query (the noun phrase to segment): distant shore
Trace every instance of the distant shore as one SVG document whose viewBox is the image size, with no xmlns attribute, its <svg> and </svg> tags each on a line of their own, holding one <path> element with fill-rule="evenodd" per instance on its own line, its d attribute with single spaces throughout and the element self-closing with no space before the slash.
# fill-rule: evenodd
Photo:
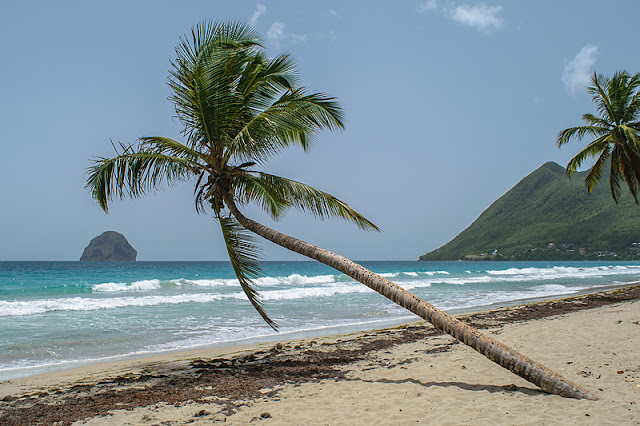
<svg viewBox="0 0 640 426">
<path fill-rule="evenodd" d="M 463 320 L 496 335 L 499 340 L 599 394 L 600 402 L 571 400 L 543 393 L 527 382 L 497 366 L 467 347 L 421 323 L 413 323 L 393 328 L 352 334 L 180 352 L 103 364 L 0 382 L 0 423 L 11 425 L 60 422 L 66 424 L 85 419 L 88 424 L 157 423 L 164 421 L 204 424 L 223 419 L 232 424 L 245 424 L 255 418 L 264 424 L 318 423 L 341 424 L 382 421 L 386 424 L 427 423 L 446 419 L 453 424 L 471 422 L 477 423 L 576 422 L 615 422 L 628 424 L 640 421 L 639 409 L 640 375 L 636 357 L 640 350 L 640 286 L 633 285 L 584 295 L 463 315 Z"/>
</svg>

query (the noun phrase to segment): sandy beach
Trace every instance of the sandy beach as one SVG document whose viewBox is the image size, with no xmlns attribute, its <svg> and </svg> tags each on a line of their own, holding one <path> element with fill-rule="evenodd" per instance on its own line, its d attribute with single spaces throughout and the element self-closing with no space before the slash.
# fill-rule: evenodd
<svg viewBox="0 0 640 426">
<path fill-rule="evenodd" d="M 577 400 L 546 394 L 450 337 L 421 322 L 383 330 L 328 337 L 164 354 L 152 357 L 103 364 L 0 382 L 0 423 L 4 425 L 43 424 L 71 424 L 108 425 L 119 424 L 164 425 L 221 423 L 278 425 L 339 424 L 640 424 L 640 286 L 465 315 L 461 318 L 495 336 L 499 340 L 598 394 L 599 401 Z"/>
</svg>

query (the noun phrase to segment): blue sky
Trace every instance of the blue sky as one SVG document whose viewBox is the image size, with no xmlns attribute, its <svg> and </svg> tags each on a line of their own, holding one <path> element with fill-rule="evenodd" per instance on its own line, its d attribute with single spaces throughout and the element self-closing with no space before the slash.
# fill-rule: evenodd
<svg viewBox="0 0 640 426">
<path fill-rule="evenodd" d="M 90 239 L 108 229 L 122 232 L 139 252 L 139 260 L 225 260 L 225 253 L 217 224 L 209 217 L 195 215 L 191 184 L 182 184 L 139 200 L 115 201 L 106 216 L 83 188 L 91 158 L 112 155 L 110 140 L 130 143 L 142 136 L 162 135 L 179 139 L 181 128 L 174 115 L 166 82 L 177 41 L 201 20 L 244 20 L 255 25 L 271 55 L 289 51 L 297 60 L 303 85 L 337 97 L 346 111 L 346 131 L 320 133 L 310 155 L 292 149 L 267 165 L 267 171 L 308 183 L 342 198 L 382 228 L 383 233 L 367 233 L 339 221 L 320 222 L 293 212 L 276 224 L 253 207 L 245 213 L 277 229 L 357 260 L 411 260 L 449 241 L 514 184 L 548 160 L 564 165 L 583 146 L 575 142 L 558 151 L 554 137 L 564 128 L 581 124 L 580 115 L 595 110 L 584 88 L 593 71 L 609 75 L 619 69 L 640 72 L 640 58 L 636 49 L 638 1 L 590 1 L 482 2 L 470 1 L 233 1 L 187 1 L 153 1 L 70 2 L 24 1 L 4 5 L 0 23 L 1 88 L 0 115 L 2 136 L 0 162 L 0 260 L 77 260 Z M 271 260 L 292 260 L 301 258 L 265 241 L 264 256 Z"/>
</svg>

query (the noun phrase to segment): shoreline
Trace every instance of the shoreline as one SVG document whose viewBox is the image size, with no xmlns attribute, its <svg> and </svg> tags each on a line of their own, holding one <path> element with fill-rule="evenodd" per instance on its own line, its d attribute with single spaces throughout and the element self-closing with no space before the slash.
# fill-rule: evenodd
<svg viewBox="0 0 640 426">
<path fill-rule="evenodd" d="M 3 395 L 2 384 L 9 381 L 36 376 L 60 373 L 70 370 L 90 368 L 96 366 L 118 364 L 157 358 L 170 357 L 177 355 L 209 350 L 219 350 L 223 353 L 239 347 L 249 347 L 260 344 L 265 344 L 289 340 L 318 338 L 364 332 L 401 326 L 424 321 L 420 318 L 409 313 L 409 315 L 397 318 L 330 326 L 242 338 L 195 346 L 166 350 L 133 353 L 117 355 L 97 359 L 71 360 L 48 364 L 24 367 L 18 367 L 0 371 L 0 399 Z M 623 288 L 640 284 L 640 282 L 635 281 L 630 283 L 610 284 L 578 290 L 572 293 L 552 295 L 501 301 L 469 307 L 448 309 L 443 311 L 454 316 L 464 315 L 558 299 L 562 299 Z M 2 378 L 2 373 L 6 371 L 14 371 L 19 372 L 14 376 L 3 374 L 7 378 Z"/>
<path fill-rule="evenodd" d="M 171 412 L 187 405 L 193 418 L 192 405 L 205 405 L 209 413 L 213 406 L 223 405 L 220 414 L 234 416 L 263 398 L 277 398 L 279 390 L 299 386 L 311 386 L 323 381 L 349 383 L 349 374 L 357 370 L 364 375 L 387 371 L 388 365 L 373 362 L 373 367 L 358 365 L 380 357 L 381 353 L 394 353 L 407 346 L 418 345 L 416 351 L 431 357 L 455 352 L 466 348 L 419 320 L 408 324 L 384 329 L 305 339 L 282 339 L 282 343 L 267 342 L 221 348 L 206 348 L 88 366 L 0 382 L 0 408 L 15 417 L 0 418 L 8 424 L 22 424 L 16 418 L 29 422 L 28 413 L 35 412 L 38 416 L 68 424 L 74 420 L 108 414 L 114 407 L 121 408 L 123 416 L 134 416 L 141 410 L 158 410 L 161 405 Z M 539 327 L 548 322 L 579 314 L 593 317 L 595 310 L 616 306 L 639 305 L 640 286 L 636 284 L 619 288 L 560 299 L 553 299 L 458 316 L 475 327 L 495 331 L 512 327 Z M 525 389 L 524 394 L 539 397 L 549 397 L 528 383 L 496 366 L 500 375 L 506 374 L 508 384 L 518 382 Z M 398 370 L 412 368 L 416 355 L 399 354 Z M 474 352 L 464 364 L 480 362 L 483 357 Z M 537 339 L 539 348 L 544 350 L 547 343 Z M 640 327 L 632 322 L 631 331 L 638 332 Z M 424 375 L 424 371 L 406 376 L 417 377 Z M 632 336 L 622 336 L 630 341 Z M 169 393 L 166 384 L 171 384 Z"/>
</svg>

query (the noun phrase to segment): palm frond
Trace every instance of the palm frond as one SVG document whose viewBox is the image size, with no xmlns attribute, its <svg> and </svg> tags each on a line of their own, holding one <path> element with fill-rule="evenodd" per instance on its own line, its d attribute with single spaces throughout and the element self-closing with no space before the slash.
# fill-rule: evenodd
<svg viewBox="0 0 640 426">
<path fill-rule="evenodd" d="M 589 113 L 587 113 L 582 116 L 583 120 L 590 126 L 602 129 L 602 131 L 606 131 L 612 128 L 616 124 L 601 118 Z"/>
<path fill-rule="evenodd" d="M 261 271 L 258 260 L 259 252 L 259 247 L 253 242 L 250 234 L 232 217 L 218 216 L 230 261 L 235 274 L 243 290 L 250 302 L 267 324 L 272 328 L 277 331 L 277 324 L 269 318 L 262 306 L 259 295 L 252 280 L 261 276 Z"/>
<path fill-rule="evenodd" d="M 287 208 L 291 207 L 301 211 L 310 213 L 321 219 L 334 217 L 355 223 L 360 229 L 379 231 L 379 228 L 347 204 L 334 196 L 310 186 L 296 181 L 261 172 L 257 176 L 245 175 L 240 179 L 243 185 L 243 192 L 241 198 L 244 202 L 251 201 L 257 202 L 277 220 Z"/>
<path fill-rule="evenodd" d="M 620 124 L 629 121 L 628 115 L 633 112 L 629 107 L 635 93 L 640 83 L 640 78 L 638 75 L 634 76 L 630 76 L 626 71 L 617 71 L 611 80 L 608 90 L 612 105 Z"/>
<path fill-rule="evenodd" d="M 282 149 L 294 145 L 300 145 L 306 152 L 310 147 L 314 134 L 317 130 L 324 129 L 335 130 L 344 128 L 344 122 L 343 111 L 334 98 L 318 93 L 307 94 L 304 88 L 299 88 L 284 93 L 267 108 L 251 119 L 236 134 L 228 149 L 227 158 L 236 158 L 240 161 L 251 159 L 263 162 Z"/>
<path fill-rule="evenodd" d="M 620 192 L 621 192 L 620 183 L 620 151 L 619 147 L 614 147 L 611 154 L 611 160 L 609 181 L 610 191 L 613 199 L 616 204 L 619 202 Z"/>
<path fill-rule="evenodd" d="M 620 125 L 619 128 L 621 135 L 631 146 L 635 151 L 640 152 L 640 135 L 638 129 L 634 128 L 629 125 Z"/>
<path fill-rule="evenodd" d="M 622 167 L 622 175 L 633 198 L 636 204 L 639 204 L 638 195 L 638 179 L 635 173 L 632 164 L 631 166 L 625 157 L 623 160 L 626 164 Z M 617 197 L 613 199 L 618 203 L 619 191 L 618 192 Z"/>
<path fill-rule="evenodd" d="M 165 185 L 172 185 L 177 182 L 185 180 L 199 168 L 199 164 L 184 158 L 156 153 L 143 150 L 135 151 L 132 146 L 126 147 L 122 146 L 123 152 L 113 158 L 98 157 L 86 171 L 89 175 L 85 187 L 91 191 L 92 197 L 96 199 L 104 211 L 108 211 L 108 202 L 112 200 L 114 196 L 121 198 L 128 196 L 132 198 L 139 198 L 152 189 L 161 189 Z"/>
<path fill-rule="evenodd" d="M 589 193 L 601 178 L 605 162 L 609 161 L 609 186 L 613 200 L 618 203 L 621 191 L 621 180 L 625 182 L 636 203 L 638 203 L 638 194 L 640 187 L 640 123 L 638 119 L 640 115 L 640 73 L 633 76 L 623 70 L 615 72 L 611 78 L 594 73 L 587 88 L 597 108 L 599 115 L 585 114 L 581 117 L 589 125 L 565 129 L 559 133 L 556 142 L 559 147 L 573 139 L 581 139 L 588 135 L 596 138 L 568 162 L 567 169 L 569 176 L 578 169 L 584 160 L 589 157 L 599 157 L 584 180 Z"/>
<path fill-rule="evenodd" d="M 608 161 L 610 157 L 610 152 L 606 149 L 598 158 L 598 159 L 594 164 L 585 178 L 584 182 L 587 189 L 588 193 L 591 193 L 595 184 L 599 182 L 601 178 L 603 169 Z"/>
<path fill-rule="evenodd" d="M 280 94 L 285 91 L 292 90 L 296 83 L 296 67 L 294 62 L 290 55 L 284 54 L 278 56 L 272 59 L 268 59 L 264 53 L 258 53 L 254 57 L 246 66 L 242 75 L 238 82 L 237 91 L 239 95 L 243 100 L 243 107 L 251 111 L 253 116 L 269 107 Z"/>
<path fill-rule="evenodd" d="M 571 176 L 581 165 L 586 158 L 598 156 L 603 153 L 609 154 L 611 142 L 611 135 L 607 134 L 591 142 L 575 156 L 571 159 L 567 166 L 567 173 Z"/>
<path fill-rule="evenodd" d="M 225 121 L 232 116 L 234 106 L 238 101 L 232 90 L 247 63 L 257 54 L 255 50 L 261 46 L 257 35 L 249 26 L 236 22 L 227 24 L 215 23 L 204 23 L 194 27 L 191 43 L 183 38 L 176 51 L 177 59 L 172 62 L 173 69 L 170 73 L 169 85 L 174 93 L 169 99 L 174 103 L 178 117 L 185 127 L 183 133 L 192 147 L 207 146 L 212 150 L 214 143 L 225 138 L 223 131 L 227 124 Z"/>
<path fill-rule="evenodd" d="M 226 22 L 218 21 L 204 21 L 195 25 L 191 31 L 191 37 L 181 37 L 179 45 L 175 49 L 178 57 L 185 60 L 197 61 L 200 56 L 204 53 L 213 51 L 217 49 L 232 48 L 248 48 L 261 47 L 260 37 L 251 27 L 240 21 L 230 21 Z"/>
<path fill-rule="evenodd" d="M 587 135 L 598 137 L 604 135 L 609 129 L 599 126 L 579 126 L 575 127 L 571 127 L 561 131 L 558 135 L 556 141 L 557 146 L 560 147 L 565 144 L 569 142 L 573 138 L 580 140 Z"/>
<path fill-rule="evenodd" d="M 265 211 L 270 214 L 274 220 L 279 220 L 286 211 L 289 206 L 287 200 L 282 195 L 280 191 L 272 191 L 273 188 L 267 185 L 263 185 L 259 178 L 255 177 L 248 173 L 244 173 L 236 177 L 234 184 L 236 196 L 239 203 L 244 205 L 252 202 L 257 204 Z"/>
<path fill-rule="evenodd" d="M 624 154 L 622 157 L 621 166 L 624 177 L 629 189 L 633 196 L 637 205 L 638 203 L 638 199 L 637 194 L 640 183 L 640 153 L 635 149 L 633 144 L 625 143 L 622 147 Z"/>
<path fill-rule="evenodd" d="M 192 162 L 200 164 L 200 163 L 205 157 L 202 152 L 193 149 L 185 145 L 170 138 L 153 136 L 154 137 L 143 137 L 139 139 L 140 144 L 139 146 L 141 150 L 174 157 L 179 157 Z"/>
<path fill-rule="evenodd" d="M 321 129 L 340 129 L 344 127 L 342 110 L 334 99 L 321 93 L 309 93 L 304 87 L 296 87 L 296 67 L 292 58 L 285 54 L 269 59 L 262 48 L 256 35 L 248 27 L 238 24 L 227 27 L 217 24 L 202 24 L 193 29 L 191 40 L 182 39 L 176 51 L 177 57 L 172 63 L 169 82 L 172 93 L 170 100 L 174 103 L 177 116 L 184 126 L 183 134 L 187 140 L 188 147 L 195 150 L 205 150 L 216 156 L 222 156 L 225 163 L 231 161 L 253 161 L 264 162 L 280 150 L 291 145 L 298 145 L 307 150 L 315 132 Z"/>
<path fill-rule="evenodd" d="M 603 75 L 601 75 L 594 73 L 590 81 L 591 85 L 587 87 L 587 92 L 593 95 L 592 99 L 595 104 L 598 111 L 602 117 L 607 117 L 607 119 L 614 123 L 618 123 L 620 117 L 617 117 L 613 106 L 609 97 L 609 93 L 607 89 L 611 84 L 611 80 Z"/>
<path fill-rule="evenodd" d="M 625 113 L 623 122 L 627 123 L 631 123 L 638 120 L 640 117 L 640 92 L 636 92 L 629 101 L 629 104 L 626 112 Z M 640 80 L 640 73 L 635 75 L 634 74 L 634 79 Z"/>
</svg>

